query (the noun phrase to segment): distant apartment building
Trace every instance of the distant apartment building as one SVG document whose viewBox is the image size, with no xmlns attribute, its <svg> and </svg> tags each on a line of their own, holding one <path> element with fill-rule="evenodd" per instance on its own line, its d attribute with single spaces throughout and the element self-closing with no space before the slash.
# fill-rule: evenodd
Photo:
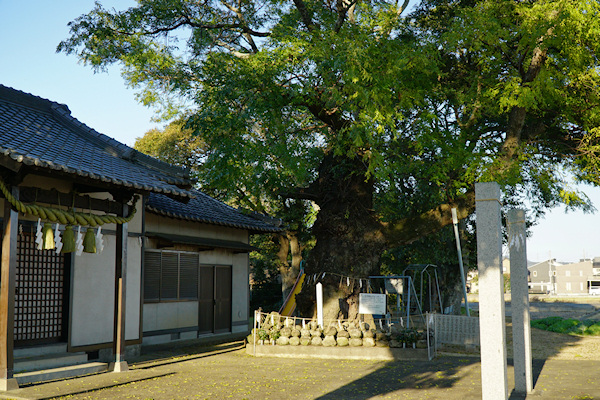
<svg viewBox="0 0 600 400">
<path fill-rule="evenodd" d="M 534 264 L 528 267 L 529 281 L 529 287 L 531 292 L 536 293 L 545 293 L 552 294 L 556 293 L 557 275 L 557 267 L 562 265 L 556 262 L 556 259 L 550 259 Z"/>
<path fill-rule="evenodd" d="M 582 259 L 578 262 L 565 264 L 557 263 L 555 259 L 550 259 L 533 265 L 528 268 L 529 274 L 529 288 L 532 293 L 544 293 L 560 295 L 575 295 L 596 294 L 600 295 L 600 256 L 593 259 Z"/>
<path fill-rule="evenodd" d="M 583 259 L 578 262 L 556 266 L 556 288 L 555 293 L 559 295 L 584 294 L 589 294 L 590 280 L 594 275 L 594 270 L 593 261 L 590 259 Z"/>
</svg>

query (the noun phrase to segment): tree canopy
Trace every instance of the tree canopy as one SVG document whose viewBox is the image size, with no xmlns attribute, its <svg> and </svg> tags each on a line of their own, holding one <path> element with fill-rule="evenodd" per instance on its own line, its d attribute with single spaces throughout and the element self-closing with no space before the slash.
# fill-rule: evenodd
<svg viewBox="0 0 600 400">
<path fill-rule="evenodd" d="M 407 6 L 393 1 L 239 0 L 139 0 L 136 6 L 123 11 L 106 10 L 99 4 L 70 24 L 72 35 L 57 47 L 98 70 L 119 62 L 126 82 L 139 89 L 140 101 L 160 107 L 165 116 L 186 115 L 186 126 L 204 142 L 203 173 L 209 181 L 229 181 L 228 186 L 250 188 L 254 198 L 306 199 L 321 208 L 312 229 L 317 241 L 306 266 L 309 272 L 338 271 L 357 278 L 378 272 L 381 253 L 386 249 L 414 242 L 450 223 L 450 207 L 457 207 L 462 219 L 474 210 L 473 186 L 476 181 L 497 181 L 503 186 L 506 204 L 518 204 L 528 197 L 533 215 L 559 203 L 589 209 L 585 196 L 570 189 L 563 176 L 568 173 L 582 180 L 599 184 L 599 87 L 600 5 L 586 0 L 552 0 L 517 2 L 513 0 L 423 0 L 410 15 L 403 9 Z"/>
</svg>

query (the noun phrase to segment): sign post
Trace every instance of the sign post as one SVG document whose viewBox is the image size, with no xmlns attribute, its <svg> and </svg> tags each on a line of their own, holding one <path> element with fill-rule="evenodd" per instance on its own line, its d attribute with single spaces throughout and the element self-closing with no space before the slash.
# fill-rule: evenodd
<svg viewBox="0 0 600 400">
<path fill-rule="evenodd" d="M 323 313 L 323 290 L 322 285 L 320 282 L 316 284 L 316 289 L 317 311 L 317 318 L 319 326 L 323 328 L 324 324 Z"/>
</svg>

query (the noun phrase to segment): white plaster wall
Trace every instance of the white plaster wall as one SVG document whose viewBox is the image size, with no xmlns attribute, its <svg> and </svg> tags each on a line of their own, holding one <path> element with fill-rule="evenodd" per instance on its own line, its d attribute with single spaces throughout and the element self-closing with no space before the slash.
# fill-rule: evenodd
<svg viewBox="0 0 600 400">
<path fill-rule="evenodd" d="M 236 254 L 232 256 L 232 323 L 239 321 L 247 321 L 249 309 L 248 298 L 249 283 L 248 274 L 248 255 L 244 253 L 242 254 Z M 241 328 L 245 331 L 245 326 Z M 232 330 L 236 328 L 232 326 Z"/>
<path fill-rule="evenodd" d="M 153 331 L 190 327 L 194 327 L 198 325 L 198 301 L 181 301 L 183 302 L 149 303 L 144 305 L 143 322 L 144 331 L 148 332 Z"/>
<path fill-rule="evenodd" d="M 113 342 L 114 316 L 114 299 L 115 293 L 114 284 L 116 240 L 116 235 L 104 235 L 104 251 L 99 254 L 92 254 L 84 253 L 80 256 L 75 256 L 73 268 L 72 286 L 70 342 L 72 346 L 79 346 Z M 139 339 L 139 333 L 141 278 L 141 247 L 139 238 L 129 238 L 128 241 L 127 272 L 126 327 L 126 340 Z"/>
</svg>

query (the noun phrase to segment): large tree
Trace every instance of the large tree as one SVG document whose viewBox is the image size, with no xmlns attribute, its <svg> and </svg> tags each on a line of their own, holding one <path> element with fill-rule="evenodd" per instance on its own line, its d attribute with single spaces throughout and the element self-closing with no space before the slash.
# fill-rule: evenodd
<svg viewBox="0 0 600 400">
<path fill-rule="evenodd" d="M 562 177 L 565 170 L 593 182 L 597 180 L 598 62 L 600 31 L 597 3 L 580 0 L 557 0 L 518 2 L 511 0 L 424 0 L 413 15 L 403 17 L 404 5 L 393 1 L 239 0 L 139 0 L 137 6 L 121 11 L 103 9 L 100 5 L 71 23 L 71 37 L 59 45 L 59 50 L 74 54 L 98 71 L 113 63 L 121 63 L 125 79 L 140 90 L 140 101 L 160 106 L 167 116 L 180 112 L 188 114 L 187 126 L 203 139 L 207 149 L 204 160 L 214 173 L 243 185 L 253 182 L 284 198 L 310 200 L 320 207 L 312 231 L 317 240 L 306 265 L 308 274 L 328 272 L 358 278 L 378 274 L 383 250 L 412 243 L 450 223 L 450 207 L 457 207 L 461 219 L 474 212 L 474 182 L 496 180 L 505 187 L 506 203 L 517 203 L 529 194 L 534 212 L 563 201 L 575 206 L 586 206 L 585 198 L 569 190 Z M 339 285 L 339 275 L 325 278 L 331 314 L 355 315 L 357 286 Z M 307 287 L 298 302 L 304 314 L 312 309 L 312 288 Z"/>
</svg>

